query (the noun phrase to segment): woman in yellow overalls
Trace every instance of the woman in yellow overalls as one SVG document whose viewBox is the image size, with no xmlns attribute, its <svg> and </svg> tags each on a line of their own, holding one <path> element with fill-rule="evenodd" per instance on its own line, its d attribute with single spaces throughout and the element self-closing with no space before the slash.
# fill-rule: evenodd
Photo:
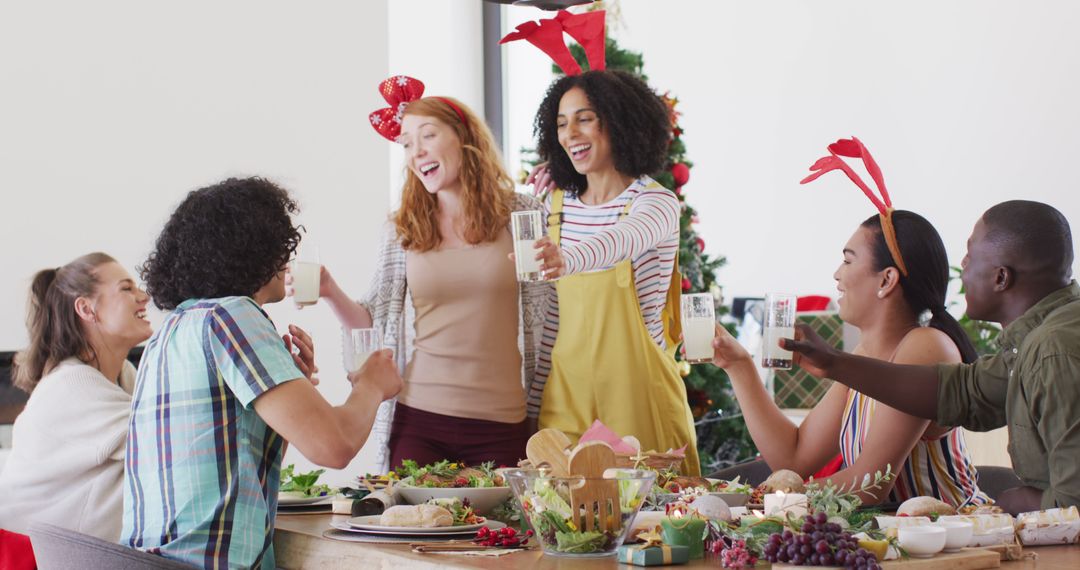
<svg viewBox="0 0 1080 570">
<path fill-rule="evenodd" d="M 620 435 L 634 435 L 645 451 L 686 447 L 685 473 L 700 473 L 693 422 L 683 381 L 677 371 L 674 355 L 680 334 L 678 312 L 681 280 L 677 261 L 680 207 L 678 198 L 646 175 L 663 167 L 670 138 L 670 120 L 666 105 L 640 79 L 618 71 L 592 71 L 559 79 L 550 88 L 535 118 L 539 153 L 548 163 L 549 174 L 560 190 L 553 191 L 547 201 L 549 237 L 537 243 L 545 278 L 559 280 L 547 316 L 536 380 L 530 388 L 530 401 L 540 404 L 539 427 L 554 427 L 576 440 L 597 418 Z"/>
</svg>

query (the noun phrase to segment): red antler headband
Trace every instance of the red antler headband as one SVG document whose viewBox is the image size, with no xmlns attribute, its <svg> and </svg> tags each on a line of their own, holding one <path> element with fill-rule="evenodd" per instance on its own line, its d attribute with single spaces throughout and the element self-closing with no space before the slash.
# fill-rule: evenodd
<svg viewBox="0 0 1080 570">
<path fill-rule="evenodd" d="M 605 11 L 597 10 L 580 14 L 572 14 L 566 11 L 559 11 L 555 19 L 544 19 L 537 22 L 530 21 L 519 25 L 514 32 L 508 34 L 500 40 L 500 44 L 523 39 L 542 50 L 569 76 L 582 74 L 582 69 L 572 55 L 563 38 L 563 33 L 568 34 L 583 47 L 591 70 L 605 70 Z"/>
<path fill-rule="evenodd" d="M 901 254 L 892 220 L 893 207 L 880 169 L 868 150 L 859 139 L 853 137 L 849 139 L 841 139 L 827 147 L 831 155 L 817 160 L 809 169 L 814 172 L 802 180 L 800 184 L 811 182 L 827 172 L 838 169 L 844 172 L 850 180 L 858 186 L 879 211 L 883 234 L 888 248 L 900 272 L 906 277 L 908 272 Z M 852 168 L 839 157 L 861 158 L 868 172 L 874 181 L 881 195 L 880 200 Z"/>
<path fill-rule="evenodd" d="M 380 82 L 379 91 L 390 106 L 373 112 L 369 116 L 369 120 L 375 130 L 382 136 L 395 143 L 400 134 L 402 117 L 407 104 L 422 97 L 425 87 L 421 81 L 404 75 L 397 75 Z M 433 97 L 447 104 L 455 113 L 464 125 L 469 126 L 464 113 L 459 107 L 447 98 L 439 97 Z"/>
</svg>

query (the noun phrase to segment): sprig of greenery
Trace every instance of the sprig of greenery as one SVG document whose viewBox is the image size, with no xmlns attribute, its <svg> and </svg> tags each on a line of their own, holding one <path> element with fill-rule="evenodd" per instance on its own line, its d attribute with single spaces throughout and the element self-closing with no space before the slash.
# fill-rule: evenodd
<svg viewBox="0 0 1080 570">
<path fill-rule="evenodd" d="M 811 512 L 825 512 L 828 517 L 841 517 L 848 520 L 862 503 L 859 493 L 867 493 L 880 489 L 895 477 L 891 470 L 891 465 L 887 465 L 884 473 L 876 471 L 873 476 L 866 474 L 858 485 L 854 481 L 849 485 L 837 485 L 834 481 L 829 481 L 824 484 L 811 480 L 806 486 L 806 492 Z"/>
</svg>

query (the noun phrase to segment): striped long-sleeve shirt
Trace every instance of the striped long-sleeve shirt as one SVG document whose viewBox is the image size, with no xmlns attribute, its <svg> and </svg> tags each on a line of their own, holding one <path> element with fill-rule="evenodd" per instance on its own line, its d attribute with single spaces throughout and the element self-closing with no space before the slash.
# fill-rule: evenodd
<svg viewBox="0 0 1080 570">
<path fill-rule="evenodd" d="M 610 269 L 618 262 L 629 259 L 632 263 L 638 300 L 646 327 L 654 340 L 661 348 L 665 348 L 661 316 L 679 244 L 679 219 L 681 207 L 675 194 L 648 177 L 641 177 L 614 199 L 601 205 L 587 205 L 567 192 L 564 198 L 561 237 L 561 246 L 566 262 L 566 274 L 588 273 Z M 536 376 L 528 395 L 528 413 L 532 418 L 537 415 L 551 364 L 551 355 L 558 332 L 559 314 L 557 291 L 553 289 L 549 294 L 536 369 Z M 545 203 L 545 220 L 550 213 L 551 197 Z M 631 203 L 628 214 L 620 220 L 621 212 Z"/>
</svg>

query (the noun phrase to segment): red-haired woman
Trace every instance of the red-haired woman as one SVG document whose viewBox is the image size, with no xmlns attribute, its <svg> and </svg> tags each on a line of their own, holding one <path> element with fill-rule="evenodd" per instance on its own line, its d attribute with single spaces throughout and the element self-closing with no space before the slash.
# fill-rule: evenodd
<svg viewBox="0 0 1080 570">
<path fill-rule="evenodd" d="M 443 97 L 425 97 L 408 102 L 400 118 L 400 133 L 393 132 L 393 140 L 405 147 L 406 173 L 401 206 L 388 223 L 381 244 L 377 268 L 367 295 L 357 302 L 346 295 L 324 267 L 319 291 L 345 327 L 376 327 L 383 331 L 383 345 L 393 348 L 406 384 L 394 408 L 381 412 L 379 426 L 384 436 L 390 413 L 394 416 L 389 436 L 389 464 L 396 467 L 409 458 L 422 465 L 443 459 L 513 465 L 524 456 L 524 447 L 539 410 L 537 405 L 526 408 L 526 393 L 533 376 L 544 300 L 549 283 L 518 283 L 513 263 L 506 263 L 513 246 L 509 225 L 511 212 L 543 208 L 534 198 L 515 193 L 488 127 L 460 101 Z"/>
</svg>

